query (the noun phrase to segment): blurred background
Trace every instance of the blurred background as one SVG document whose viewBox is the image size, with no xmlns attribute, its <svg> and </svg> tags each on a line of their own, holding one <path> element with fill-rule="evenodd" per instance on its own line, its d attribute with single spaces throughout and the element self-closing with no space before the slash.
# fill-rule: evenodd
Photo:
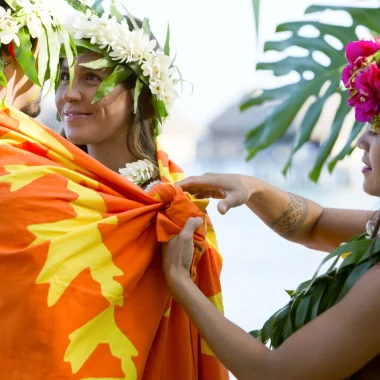
<svg viewBox="0 0 380 380">
<path fill-rule="evenodd" d="M 339 162 L 331 174 L 324 167 L 317 184 L 310 180 L 309 173 L 325 140 L 329 136 L 337 108 L 337 100 L 332 96 L 319 116 L 309 140 L 294 156 L 292 166 L 285 177 L 282 173 L 300 129 L 308 120 L 309 115 L 291 120 L 289 129 L 266 149 L 262 150 L 250 161 L 246 161 L 247 153 L 244 144 L 246 133 L 269 117 L 277 103 L 271 102 L 248 108 L 243 112 L 238 108 L 258 90 L 274 88 L 299 81 L 298 74 L 292 70 L 284 75 L 275 76 L 270 71 L 255 71 L 256 63 L 278 61 L 289 55 L 302 56 L 299 49 L 263 52 L 265 40 L 279 41 L 290 36 L 276 32 L 277 25 L 297 20 L 317 20 L 326 24 L 351 25 L 355 22 L 346 12 L 328 12 L 304 15 L 306 9 L 317 2 L 309 0 L 261 0 L 259 18 L 259 34 L 257 39 L 253 4 L 252 0 L 237 0 L 230 2 L 195 0 L 184 2 L 172 0 L 129 0 L 126 4 L 130 12 L 140 18 L 148 17 L 153 31 L 161 43 L 165 41 L 166 30 L 168 21 L 171 29 L 171 55 L 177 54 L 176 62 L 186 80 L 195 87 L 185 83 L 183 91 L 164 127 L 163 142 L 171 158 L 184 168 L 187 175 L 196 175 L 210 172 L 243 173 L 259 177 L 272 184 L 311 199 L 328 207 L 376 209 L 380 207 L 378 200 L 362 193 L 361 152 L 356 150 L 347 158 Z M 210 201 L 209 212 L 215 226 L 224 263 L 222 281 L 226 316 L 247 331 L 260 328 L 268 317 L 287 302 L 288 296 L 283 289 L 294 289 L 298 284 L 312 276 L 325 254 L 309 250 L 281 239 L 244 207 L 231 211 L 225 216 L 218 215 L 215 201 Z M 49 95 L 43 102 L 41 120 L 53 128 L 59 129 L 55 116 L 54 97 Z M 332 149 L 332 156 L 345 146 L 353 121 L 351 113 L 345 120 L 348 125 L 338 136 Z M 379 1 L 328 1 L 318 1 L 319 4 L 379 8 Z M 355 30 L 358 37 L 369 37 L 372 30 L 359 25 Z M 303 29 L 303 34 L 312 38 L 315 32 L 312 27 Z M 280 122 L 283 114 L 279 113 L 275 119 Z M 344 59 L 344 49 L 339 47 L 340 54 Z"/>
</svg>

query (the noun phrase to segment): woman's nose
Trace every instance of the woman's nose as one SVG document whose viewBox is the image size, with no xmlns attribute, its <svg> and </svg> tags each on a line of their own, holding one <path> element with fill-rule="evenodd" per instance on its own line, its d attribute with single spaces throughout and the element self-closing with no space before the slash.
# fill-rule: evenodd
<svg viewBox="0 0 380 380">
<path fill-rule="evenodd" d="M 358 148 L 364 150 L 364 151 L 368 152 L 369 148 L 368 136 L 368 132 L 366 130 L 360 137 L 357 142 L 357 144 L 356 144 Z"/>
<path fill-rule="evenodd" d="M 67 103 L 75 102 L 79 102 L 82 98 L 82 96 L 77 86 L 73 83 L 71 89 L 68 85 L 62 96 L 63 100 Z"/>
</svg>

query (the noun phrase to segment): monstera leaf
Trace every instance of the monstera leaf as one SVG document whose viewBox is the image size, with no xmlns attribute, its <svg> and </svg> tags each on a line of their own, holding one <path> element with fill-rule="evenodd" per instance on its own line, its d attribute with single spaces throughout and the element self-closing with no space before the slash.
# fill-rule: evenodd
<svg viewBox="0 0 380 380">
<path fill-rule="evenodd" d="M 259 23 L 260 5 L 260 0 L 253 0 L 253 8 L 254 12 L 255 24 L 256 38 L 258 41 L 259 37 Z"/>
<path fill-rule="evenodd" d="M 351 108 L 347 104 L 347 92 L 340 91 L 340 79 L 343 67 L 347 64 L 344 49 L 348 42 L 359 39 L 356 33 L 357 26 L 363 26 L 373 33 L 380 34 L 380 25 L 378 21 L 380 16 L 380 8 L 367 8 L 328 6 L 317 6 L 313 5 L 306 10 L 307 14 L 330 10 L 334 12 L 345 11 L 352 17 L 352 26 L 343 26 L 327 24 L 316 21 L 305 21 L 285 23 L 277 26 L 277 32 L 292 32 L 291 36 L 287 39 L 279 41 L 270 41 L 265 44 L 265 51 L 271 50 L 281 52 L 292 46 L 300 47 L 308 51 L 308 55 L 301 57 L 291 56 L 276 62 L 257 64 L 257 70 L 271 70 L 274 75 L 279 77 L 295 71 L 300 74 L 300 79 L 297 83 L 283 86 L 275 89 L 264 90 L 259 96 L 253 97 L 240 106 L 242 111 L 269 101 L 277 101 L 273 111 L 265 121 L 250 131 L 246 136 L 245 147 L 248 153 L 248 160 L 252 159 L 256 153 L 270 146 L 286 132 L 296 117 L 301 115 L 299 111 L 303 108 L 303 118 L 300 124 L 300 129 L 295 139 L 294 146 L 290 157 L 284 168 L 284 175 L 292 164 L 293 155 L 309 140 L 326 103 L 331 96 L 338 93 L 341 98 L 327 138 L 321 147 L 309 177 L 316 182 L 320 175 L 322 169 L 328 160 L 328 168 L 331 172 L 339 161 L 352 152 L 353 148 L 353 142 L 363 128 L 363 124 L 355 122 L 345 146 L 335 157 L 331 157 L 331 153 L 337 140 L 343 123 Z M 307 26 L 312 26 L 319 30 L 319 36 L 315 38 L 304 37 L 300 31 Z M 322 52 L 331 59 L 327 67 L 315 60 L 315 52 Z M 341 49 L 336 48 L 337 44 L 331 43 L 333 39 L 340 41 L 342 45 Z M 315 75 L 311 80 L 305 76 L 305 72 L 311 72 Z M 305 112 L 306 102 L 312 102 Z"/>
</svg>

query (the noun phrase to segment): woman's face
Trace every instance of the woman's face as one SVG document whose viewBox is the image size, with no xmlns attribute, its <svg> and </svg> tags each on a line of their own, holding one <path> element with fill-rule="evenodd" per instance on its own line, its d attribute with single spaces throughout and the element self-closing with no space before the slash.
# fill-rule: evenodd
<svg viewBox="0 0 380 380">
<path fill-rule="evenodd" d="M 357 146 L 364 151 L 362 160 L 365 166 L 363 167 L 362 171 L 364 175 L 364 182 L 363 187 L 365 192 L 369 194 L 369 195 L 380 196 L 380 135 L 377 133 L 380 132 L 380 128 L 376 128 L 375 133 L 372 129 L 371 125 L 366 132 L 360 137 L 358 141 Z"/>
<path fill-rule="evenodd" d="M 111 143 L 120 139 L 126 140 L 127 127 L 132 123 L 134 115 L 133 112 L 133 100 L 131 94 L 126 88 L 124 84 L 119 84 L 114 91 L 99 101 L 91 105 L 91 103 L 102 81 L 113 72 L 113 68 L 108 68 L 97 70 L 85 68 L 79 64 L 90 62 L 102 58 L 99 54 L 88 50 L 84 55 L 78 57 L 78 61 L 75 67 L 75 72 L 71 90 L 69 86 L 69 72 L 66 59 L 61 68 L 60 78 L 61 82 L 56 94 L 56 106 L 62 121 L 64 130 L 68 140 L 77 145 L 89 145 L 87 144 L 99 145 L 105 143 Z"/>
</svg>

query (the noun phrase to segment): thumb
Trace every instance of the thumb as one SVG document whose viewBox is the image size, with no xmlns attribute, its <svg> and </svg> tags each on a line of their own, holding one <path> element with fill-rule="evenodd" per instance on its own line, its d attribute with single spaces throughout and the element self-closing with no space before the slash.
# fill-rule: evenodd
<svg viewBox="0 0 380 380">
<path fill-rule="evenodd" d="M 200 217 L 198 217 L 194 218 L 192 217 L 188 219 L 183 228 L 181 232 L 181 235 L 193 239 L 193 236 L 196 230 L 202 225 L 203 221 L 204 220 Z"/>
<path fill-rule="evenodd" d="M 225 215 L 229 210 L 229 209 L 240 206 L 243 202 L 240 202 L 239 195 L 236 193 L 229 193 L 226 198 L 220 201 L 217 206 L 218 210 L 220 214 Z"/>
</svg>

